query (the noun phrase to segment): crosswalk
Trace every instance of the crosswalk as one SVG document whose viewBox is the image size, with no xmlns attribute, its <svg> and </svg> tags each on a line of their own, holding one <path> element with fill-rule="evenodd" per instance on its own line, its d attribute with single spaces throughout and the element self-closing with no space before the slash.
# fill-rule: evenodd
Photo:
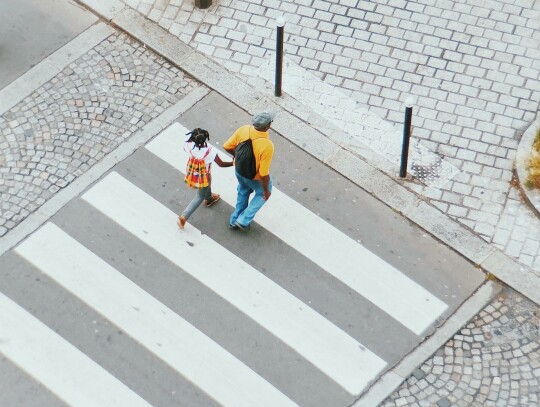
<svg viewBox="0 0 540 407">
<path fill-rule="evenodd" d="M 74 406 L 131 406 L 138 407 L 151 406 L 149 404 L 69 343 L 4 295 L 0 293 L 0 325 L 2 329 L 2 342 L 0 349 L 3 354 L 43 384 L 67 403 Z"/>
<path fill-rule="evenodd" d="M 32 237 L 17 248 L 19 254 L 49 276 L 97 310 L 109 320 L 142 343 L 145 347 L 209 393 L 215 399 L 225 406 L 273 406 L 277 405 L 290 406 L 295 405 L 271 386 L 222 349 L 216 344 L 154 298 L 146 293 L 133 283 L 58 228 L 52 224 L 47 224 Z M 57 256 L 61 252 L 65 253 L 61 256 Z M 259 397 L 263 402 L 258 402 Z"/>
<path fill-rule="evenodd" d="M 13 252 L 22 265 L 34 269 L 127 335 L 141 350 L 177 373 L 182 382 L 191 384 L 205 401 L 178 401 L 177 405 L 266 406 L 328 405 L 327 395 L 339 395 L 335 405 L 348 405 L 390 366 L 387 357 L 372 349 L 356 332 L 340 326 L 311 303 L 294 295 L 285 284 L 276 282 L 262 270 L 222 245 L 210 235 L 191 224 L 182 232 L 176 225 L 177 212 L 127 177 L 128 170 L 115 169 L 92 186 L 73 203 L 79 216 L 88 216 L 88 241 L 84 242 L 62 224 L 61 218 L 52 219 L 15 248 Z M 350 297 L 367 301 L 391 324 L 419 339 L 450 308 L 447 303 L 342 232 L 276 188 L 270 201 L 257 216 L 256 223 L 293 250 L 295 257 L 308 259 L 309 264 L 350 290 Z M 37 318 L 6 296 L 0 294 L 0 326 L 0 353 L 67 405 L 80 406 L 129 406 L 160 405 L 159 399 L 145 400 L 146 391 L 136 384 L 123 382 Z M 136 282 L 116 262 L 134 262 L 124 258 L 124 246 L 139 245 L 162 259 L 163 267 L 201 286 L 206 298 L 200 298 L 201 304 L 191 303 L 196 312 L 190 314 L 182 304 L 145 289 L 144 284 Z M 252 338 L 237 338 L 255 349 L 250 355 L 224 342 L 204 322 L 205 316 L 192 317 L 204 303 L 216 301 L 234 309 L 238 326 L 249 326 L 256 335 Z M 175 172 L 183 171 L 186 159 L 181 148 L 182 136 L 188 130 L 176 122 L 145 146 L 145 153 Z M 233 206 L 235 199 L 235 182 L 233 171 L 214 170 L 212 183 L 226 203 Z M 89 248 L 91 241 L 102 239 L 99 224 L 113 225 L 129 238 L 116 241 L 109 233 L 113 255 Z M 155 266 L 140 264 L 136 269 L 159 276 Z M 288 356 L 264 355 L 265 349 L 259 343 L 268 345 L 274 353 Z M 171 405 L 172 396 L 164 396 L 162 405 Z M 307 372 L 304 381 L 297 374 L 303 369 Z"/>
<path fill-rule="evenodd" d="M 363 296 L 394 317 L 415 333 L 420 334 L 446 309 L 447 305 L 384 261 L 344 234 L 276 189 L 272 194 L 272 205 L 265 209 L 256 220 L 261 225 Z M 145 147 L 180 171 L 184 171 L 183 163 L 187 160 L 187 152 L 178 153 L 178 135 L 185 131 L 180 125 L 173 125 Z M 230 187 L 234 182 L 232 172 L 221 172 L 215 171 L 213 175 L 216 189 L 223 191 L 223 199 L 232 205 L 236 203 L 235 189 Z M 341 250 L 329 250 L 329 242 Z"/>
</svg>

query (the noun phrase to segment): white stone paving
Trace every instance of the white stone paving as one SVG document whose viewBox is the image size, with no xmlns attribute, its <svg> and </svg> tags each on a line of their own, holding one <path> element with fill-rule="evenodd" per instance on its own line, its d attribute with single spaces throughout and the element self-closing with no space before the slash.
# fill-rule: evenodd
<svg viewBox="0 0 540 407">
<path fill-rule="evenodd" d="M 389 161 L 392 169 L 399 167 L 401 161 L 403 130 L 368 110 L 342 92 L 339 88 L 328 84 L 290 60 L 285 59 L 284 66 L 285 75 L 283 79 L 282 90 L 287 93 L 322 117 L 328 120 L 331 126 L 316 126 L 344 146 L 353 151 L 357 151 L 361 154 L 369 148 Z M 417 140 L 412 140 L 409 150 L 408 170 L 427 186 L 436 189 L 440 188 L 452 179 L 458 172 L 457 168 L 424 146 Z M 275 60 L 272 54 L 257 71 L 258 76 L 272 83 L 275 75 Z M 340 133 L 336 134 L 334 128 L 340 129 Z"/>
</svg>

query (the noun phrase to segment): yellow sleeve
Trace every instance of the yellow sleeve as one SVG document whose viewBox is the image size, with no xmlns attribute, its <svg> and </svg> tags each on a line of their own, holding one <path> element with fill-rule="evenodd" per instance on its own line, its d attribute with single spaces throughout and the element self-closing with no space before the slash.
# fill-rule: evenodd
<svg viewBox="0 0 540 407">
<path fill-rule="evenodd" d="M 236 147 L 238 143 L 236 142 L 237 136 L 237 131 L 223 144 L 223 148 L 227 150 L 234 150 Z"/>
<path fill-rule="evenodd" d="M 238 128 L 228 140 L 223 144 L 223 148 L 227 150 L 234 150 L 241 141 L 242 137 L 242 129 L 247 126 L 243 126 L 239 128 Z"/>
</svg>

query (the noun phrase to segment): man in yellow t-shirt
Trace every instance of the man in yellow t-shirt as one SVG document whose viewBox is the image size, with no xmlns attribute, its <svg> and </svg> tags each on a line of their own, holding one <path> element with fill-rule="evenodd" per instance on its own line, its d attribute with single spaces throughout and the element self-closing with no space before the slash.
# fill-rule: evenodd
<svg viewBox="0 0 540 407">
<path fill-rule="evenodd" d="M 233 134 L 223 145 L 225 150 L 234 156 L 236 147 L 241 143 L 251 137 L 254 154 L 257 173 L 253 179 L 246 178 L 236 172 L 236 176 L 238 181 L 237 194 L 237 201 L 235 209 L 230 218 L 229 225 L 231 229 L 240 229 L 244 231 L 248 231 L 252 220 L 271 195 L 272 187 L 272 182 L 270 174 L 270 166 L 272 161 L 274 150 L 274 146 L 272 142 L 269 138 L 269 130 L 275 114 L 267 111 L 263 111 L 252 116 L 252 125 L 245 125 L 237 129 Z M 249 202 L 250 194 L 255 191 L 253 198 Z"/>
</svg>

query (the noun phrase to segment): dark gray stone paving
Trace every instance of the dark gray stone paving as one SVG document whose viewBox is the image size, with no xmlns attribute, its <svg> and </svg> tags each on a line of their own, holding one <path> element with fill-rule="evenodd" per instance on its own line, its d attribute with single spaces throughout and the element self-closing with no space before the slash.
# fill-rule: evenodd
<svg viewBox="0 0 540 407">
<path fill-rule="evenodd" d="M 506 289 L 432 357 L 416 370 L 380 407 L 390 407 L 409 406 L 413 407 L 480 406 L 506 406 L 535 407 L 540 405 L 540 306 L 534 304 L 510 289 Z"/>
<path fill-rule="evenodd" d="M 132 135 L 197 86 L 196 82 L 185 75 L 178 69 L 123 34 L 115 34 L 66 67 L 60 74 L 38 89 L 0 117 L 0 236 L 4 235 L 16 226 L 57 192 L 68 185 Z"/>
</svg>

